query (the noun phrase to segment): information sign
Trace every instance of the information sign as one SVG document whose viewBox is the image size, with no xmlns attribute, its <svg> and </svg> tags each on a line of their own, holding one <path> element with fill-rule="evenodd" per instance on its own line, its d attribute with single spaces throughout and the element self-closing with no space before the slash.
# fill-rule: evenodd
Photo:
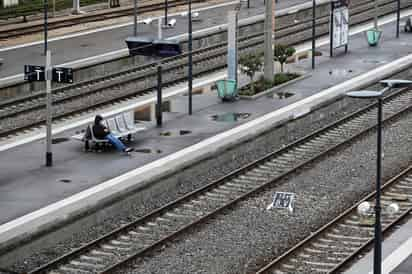
<svg viewBox="0 0 412 274">
<path fill-rule="evenodd" d="M 25 65 L 24 68 L 24 79 L 30 82 L 35 81 L 45 81 L 45 67 L 43 66 L 31 65 Z M 73 72 L 72 68 L 56 67 L 52 69 L 52 80 L 53 82 L 64 83 L 73 83 Z"/>
<path fill-rule="evenodd" d="M 73 83 L 73 72 L 72 68 L 58 67 L 54 67 L 52 73 L 52 81 L 60 83 Z"/>
<path fill-rule="evenodd" d="M 334 9 L 333 14 L 333 48 L 339 48 L 339 47 L 347 45 L 348 41 L 349 21 L 349 15 L 348 8 L 344 6 Z"/>
<path fill-rule="evenodd" d="M 35 81 L 45 81 L 45 75 L 44 70 L 45 72 L 45 67 L 43 66 L 29 65 L 25 65 L 24 68 L 24 80 L 26 80 L 30 82 Z"/>
</svg>

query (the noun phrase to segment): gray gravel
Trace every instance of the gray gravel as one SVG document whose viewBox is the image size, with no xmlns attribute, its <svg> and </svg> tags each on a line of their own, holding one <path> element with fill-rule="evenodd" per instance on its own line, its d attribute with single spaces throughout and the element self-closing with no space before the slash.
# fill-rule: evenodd
<svg viewBox="0 0 412 274">
<path fill-rule="evenodd" d="M 261 266 L 263 262 L 277 256 L 346 209 L 375 187 L 376 145 L 376 134 L 370 134 L 352 146 L 347 146 L 337 153 L 314 163 L 309 167 L 295 175 L 283 180 L 280 186 L 269 189 L 263 193 L 242 202 L 233 211 L 227 211 L 193 230 L 190 235 L 180 236 L 172 243 L 146 260 L 136 260 L 133 267 L 121 273 L 248 273 L 257 270 L 257 266 Z M 394 175 L 403 167 L 407 166 L 412 158 L 412 149 L 410 145 L 412 138 L 412 113 L 405 118 L 389 126 L 384 132 L 384 147 L 383 174 L 386 179 Z M 297 196 L 295 211 L 292 215 L 286 211 L 278 210 L 265 211 L 266 206 L 270 203 L 273 191 L 288 191 L 295 192 Z"/>
</svg>

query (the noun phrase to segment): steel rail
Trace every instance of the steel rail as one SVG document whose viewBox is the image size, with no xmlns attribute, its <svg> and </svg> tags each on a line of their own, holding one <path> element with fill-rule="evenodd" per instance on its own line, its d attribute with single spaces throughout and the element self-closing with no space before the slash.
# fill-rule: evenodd
<svg viewBox="0 0 412 274">
<path fill-rule="evenodd" d="M 133 7 L 126 7 L 112 10 L 106 10 L 100 11 L 93 13 L 81 15 L 78 17 L 73 17 L 55 20 L 48 23 L 49 30 L 52 30 L 60 28 L 73 26 L 86 23 L 116 18 L 131 15 L 133 15 L 134 9 Z M 42 32 L 43 30 L 43 23 L 33 23 L 28 26 L 24 26 L 13 23 L 18 27 L 4 28 L 0 28 L 0 39 L 8 39 L 14 37 Z M 164 1 L 159 1 L 159 2 L 142 5 L 139 6 L 139 15 L 146 13 L 162 10 L 164 9 Z M 186 5 L 187 0 L 172 0 L 168 2 L 168 7 L 171 8 L 183 5 Z M 206 2 L 203 0 L 191 0 L 194 2 Z"/>
<path fill-rule="evenodd" d="M 294 257 L 297 253 L 302 252 L 304 248 L 313 243 L 319 238 L 339 224 L 343 223 L 355 215 L 357 215 L 357 206 L 361 203 L 367 201 L 372 201 L 376 195 L 376 191 L 373 191 L 354 205 L 335 218 L 301 241 L 282 255 L 269 263 L 256 272 L 258 274 L 272 273 L 282 267 L 281 264 Z M 337 273 L 344 266 L 367 248 L 373 243 L 373 237 L 372 237 L 366 241 L 355 251 L 346 257 L 344 258 L 331 269 L 324 273 Z M 395 176 L 383 185 L 381 188 L 382 194 L 386 190 L 393 186 L 407 176 L 412 176 L 412 165 Z M 397 217 L 390 221 L 391 222 L 383 227 L 383 233 L 387 232 L 406 217 L 412 209 L 412 205 L 402 210 L 402 213 Z M 289 273 L 283 270 L 282 269 L 282 273 Z M 399 195 L 403 195 L 405 193 L 399 193 Z M 299 271 L 299 269 L 295 269 L 294 271 Z M 412 196 L 412 192 L 408 196 Z M 410 197 L 409 200 L 411 202 Z"/>
<path fill-rule="evenodd" d="M 54 89 L 53 104 L 60 104 L 97 93 L 131 83 L 140 81 L 147 77 L 155 77 L 156 68 L 155 70 L 156 63 L 150 63 L 144 65 L 126 69 L 122 71 L 73 84 Z M 0 104 L 0 119 L 5 119 L 41 109 L 45 107 L 44 98 L 46 93 L 42 92 L 37 93 L 15 99 L 8 100 Z M 56 113 L 53 119 L 61 119 L 89 109 L 99 107 L 129 98 L 134 98 L 136 95 L 149 93 L 156 87 L 153 83 L 152 86 L 147 86 L 140 90 L 132 94 L 128 93 L 101 103 L 97 103 L 91 106 L 86 107 L 82 107 L 62 113 Z M 195 57 L 195 63 L 209 60 L 212 58 L 219 58 L 216 52 L 220 52 L 221 61 L 226 54 L 226 42 L 204 48 L 194 51 Z M 242 37 L 239 40 L 241 50 L 251 50 L 253 46 L 260 47 L 263 42 L 263 36 L 262 32 L 253 34 Z M 187 64 L 187 53 L 175 57 L 164 59 L 162 62 L 165 68 L 164 72 L 171 72 L 179 67 L 183 69 Z M 0 137 L 5 137 L 11 135 L 17 134 L 21 131 L 42 125 L 44 120 L 39 119 L 38 121 L 23 125 L 19 127 L 4 130 L 0 133 Z M 279 40 L 288 36 L 290 33 L 287 26 L 278 29 L 277 36 Z M 226 67 L 223 63 L 219 63 L 214 67 L 200 72 L 197 76 Z M 310 31 L 310 26 L 306 26 L 306 21 L 299 22 L 291 25 L 296 26 L 303 25 L 300 31 Z M 328 24 L 325 20 L 326 16 L 317 18 L 319 26 Z M 171 85 L 180 81 L 185 81 L 183 76 L 165 84 Z M 354 14 L 353 17 L 358 16 L 362 22 L 369 19 L 361 14 Z M 127 80 L 118 79 L 123 77 Z M 257 40 L 256 44 L 253 40 Z"/>
<path fill-rule="evenodd" d="M 156 210 L 93 241 L 28 273 L 45 273 L 51 270 L 59 274 L 59 269 L 64 270 L 72 261 L 79 265 L 79 258 L 85 254 L 90 254 L 112 243 L 118 243 L 118 239 L 142 228 L 144 232 L 149 227 L 159 227 L 157 232 L 154 228 L 150 235 L 160 235 L 158 239 L 130 254 L 123 254 L 119 259 L 103 269 L 94 269 L 89 271 L 101 273 L 112 273 L 135 258 L 142 256 L 167 241 L 173 238 L 197 224 L 219 213 L 225 209 L 269 186 L 311 162 L 371 131 L 376 127 L 376 122 L 371 116 L 371 112 L 376 109 L 377 104 L 374 103 L 329 125 L 286 146 L 236 170 L 217 180 L 174 201 Z M 199 215 L 195 215 L 193 219 L 178 225 L 177 229 L 170 231 L 159 224 L 154 226 L 153 223 L 164 221 L 167 216 L 172 216 L 187 206 L 191 207 L 202 201 L 204 197 L 213 199 L 218 190 L 224 188 L 233 189 L 229 194 L 234 195 L 220 204 L 215 199 L 212 203 L 217 207 Z M 403 100 L 412 96 L 412 92 L 404 89 L 385 98 L 385 124 L 411 110 L 411 106 Z M 262 171 L 265 165 L 270 165 L 272 177 L 267 177 L 262 181 L 256 181 L 257 171 Z M 289 164 L 281 163 L 287 155 L 292 155 L 296 151 L 300 157 L 293 157 Z M 313 150 L 302 156 L 302 152 L 294 149 L 309 147 Z M 344 136 L 340 138 L 333 137 L 338 131 Z M 281 164 L 276 168 L 272 167 L 275 162 Z M 140 241 L 131 241 L 137 246 Z M 311 141 L 317 141 L 318 145 L 314 145 Z M 318 143 L 323 140 L 324 145 Z M 172 221 L 176 217 L 170 217 Z M 239 189 L 234 188 L 237 184 Z M 82 257 L 91 257 L 87 255 Z"/>
</svg>

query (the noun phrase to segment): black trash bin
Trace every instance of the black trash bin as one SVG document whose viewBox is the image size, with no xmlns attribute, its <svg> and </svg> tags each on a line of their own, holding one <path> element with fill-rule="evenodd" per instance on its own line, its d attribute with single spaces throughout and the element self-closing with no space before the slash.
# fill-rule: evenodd
<svg viewBox="0 0 412 274">
<path fill-rule="evenodd" d="M 129 37 L 125 40 L 129 50 L 130 55 L 135 55 L 152 56 L 156 54 L 156 50 L 153 44 L 153 39 L 149 37 L 146 37 L 142 36 L 140 37 Z"/>
</svg>

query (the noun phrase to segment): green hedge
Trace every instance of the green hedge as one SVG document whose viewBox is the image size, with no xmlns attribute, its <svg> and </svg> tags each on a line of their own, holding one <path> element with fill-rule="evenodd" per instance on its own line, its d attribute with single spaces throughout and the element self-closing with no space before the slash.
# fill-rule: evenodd
<svg viewBox="0 0 412 274">
<path fill-rule="evenodd" d="M 43 11 L 44 0 L 20 0 L 19 5 L 11 7 L 4 8 L 3 6 L 0 6 L 0 19 L 4 19 L 22 16 L 25 16 L 38 13 Z M 55 0 L 56 8 L 55 6 L 56 11 L 67 8 L 71 8 L 73 4 L 73 0 Z M 84 6 L 98 3 L 107 2 L 107 0 L 80 0 L 80 6 Z M 49 11 L 53 11 L 53 0 L 48 0 Z"/>
</svg>

